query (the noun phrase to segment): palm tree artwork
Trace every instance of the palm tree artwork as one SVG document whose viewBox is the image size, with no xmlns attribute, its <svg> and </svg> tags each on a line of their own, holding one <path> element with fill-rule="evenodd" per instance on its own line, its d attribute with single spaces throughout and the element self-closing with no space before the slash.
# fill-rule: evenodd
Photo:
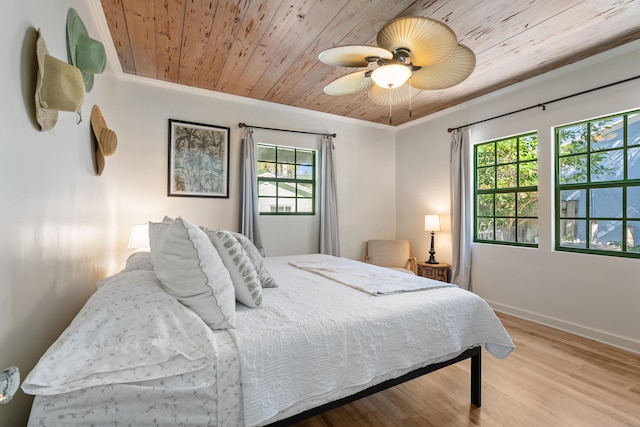
<svg viewBox="0 0 640 427">
<path fill-rule="evenodd" d="M 190 195 L 227 197 L 228 181 L 228 128 L 220 128 L 202 125 L 181 123 L 172 120 L 171 157 L 170 193 L 174 195 Z"/>
</svg>

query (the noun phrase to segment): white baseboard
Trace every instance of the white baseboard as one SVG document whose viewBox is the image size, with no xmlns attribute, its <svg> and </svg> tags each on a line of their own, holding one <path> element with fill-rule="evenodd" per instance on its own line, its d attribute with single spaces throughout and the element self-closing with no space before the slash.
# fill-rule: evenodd
<svg viewBox="0 0 640 427">
<path fill-rule="evenodd" d="M 635 353 L 640 354 L 640 342 L 635 340 L 608 333 L 569 322 L 512 307 L 486 300 L 495 311 L 500 312 L 547 326 L 597 341 Z"/>
</svg>

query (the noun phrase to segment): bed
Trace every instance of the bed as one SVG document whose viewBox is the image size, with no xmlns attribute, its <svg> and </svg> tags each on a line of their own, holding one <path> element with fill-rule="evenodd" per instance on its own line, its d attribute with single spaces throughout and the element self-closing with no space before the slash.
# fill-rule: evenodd
<svg viewBox="0 0 640 427">
<path fill-rule="evenodd" d="M 262 276 L 267 274 L 276 287 L 261 287 L 261 303 L 253 308 L 236 301 L 234 327 L 213 330 L 201 316 L 166 290 L 151 254 L 138 254 L 130 259 L 123 271 L 99 282 L 98 288 L 74 320 L 40 360 L 21 386 L 26 393 L 36 395 L 29 420 L 29 426 L 82 425 L 181 425 L 232 426 L 283 425 L 460 360 L 472 358 L 472 404 L 480 405 L 480 356 L 482 347 L 498 358 L 506 358 L 515 346 L 488 304 L 473 293 L 424 278 L 414 278 L 423 290 L 380 292 L 360 289 L 358 281 L 406 281 L 410 275 L 347 259 L 314 254 L 260 259 Z M 340 278 L 344 270 L 356 271 L 359 279 L 350 284 Z"/>
</svg>

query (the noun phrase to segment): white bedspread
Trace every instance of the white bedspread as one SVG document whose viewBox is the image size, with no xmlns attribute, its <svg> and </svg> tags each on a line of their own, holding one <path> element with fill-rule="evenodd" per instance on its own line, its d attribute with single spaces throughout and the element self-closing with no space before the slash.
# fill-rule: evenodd
<svg viewBox="0 0 640 427">
<path fill-rule="evenodd" d="M 319 255 L 302 256 L 267 258 L 265 264 L 278 284 L 278 288 L 265 290 L 264 301 L 259 309 L 240 309 L 236 328 L 228 331 L 236 341 L 240 356 L 245 422 L 247 426 L 259 425 L 285 418 L 299 412 L 351 394 L 361 389 L 398 376 L 417 368 L 449 359 L 469 348 L 482 345 L 496 357 L 504 358 L 513 350 L 513 343 L 488 304 L 476 295 L 455 287 L 433 289 L 426 292 L 396 293 L 379 299 L 318 275 L 288 265 L 289 260 L 306 261 L 317 259 Z"/>
<path fill-rule="evenodd" d="M 455 286 L 451 284 L 405 273 L 395 270 L 344 258 L 334 257 L 318 256 L 311 259 L 295 260 L 288 262 L 292 266 L 315 273 L 372 295 L 383 295 L 401 292 L 407 292 Z"/>
</svg>

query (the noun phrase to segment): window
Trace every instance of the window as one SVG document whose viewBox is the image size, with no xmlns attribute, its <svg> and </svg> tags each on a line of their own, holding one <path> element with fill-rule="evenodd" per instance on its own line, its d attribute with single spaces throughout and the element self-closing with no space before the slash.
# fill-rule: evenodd
<svg viewBox="0 0 640 427">
<path fill-rule="evenodd" d="M 475 222 L 474 241 L 537 247 L 538 239 L 538 165 L 537 151 L 538 141 L 537 133 L 534 132 L 474 145 L 474 189 L 475 203 L 474 218 Z"/>
<path fill-rule="evenodd" d="M 257 144 L 257 165 L 259 210 L 261 214 L 308 215 L 315 214 L 316 151 L 312 150 L 261 144 Z"/>
<path fill-rule="evenodd" d="M 556 249 L 560 250 L 640 258 L 640 110 L 555 128 L 556 158 Z"/>
</svg>

